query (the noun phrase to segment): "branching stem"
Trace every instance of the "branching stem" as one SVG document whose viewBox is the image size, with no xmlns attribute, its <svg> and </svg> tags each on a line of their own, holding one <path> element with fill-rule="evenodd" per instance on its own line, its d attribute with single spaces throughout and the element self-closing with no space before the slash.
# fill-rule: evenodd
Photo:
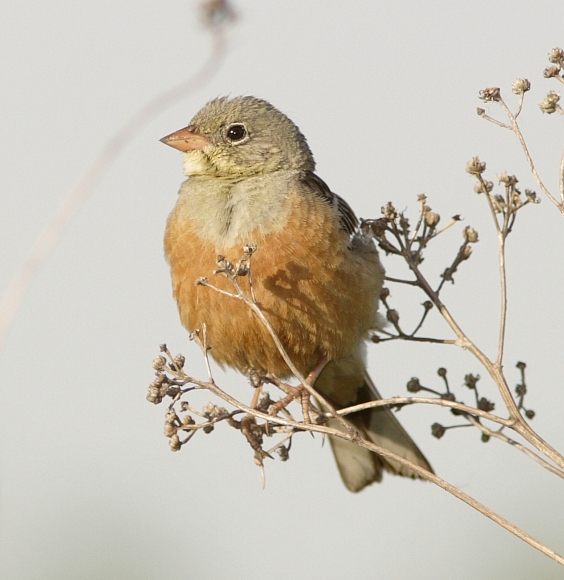
<svg viewBox="0 0 564 580">
<path fill-rule="evenodd" d="M 515 133 L 521 145 L 530 170 L 539 186 L 548 198 L 559 210 L 564 215 L 564 199 L 560 202 L 552 195 L 541 179 L 536 169 L 523 135 L 521 131 L 516 118 L 500 96 L 499 101 L 511 124 L 509 128 Z"/>
</svg>

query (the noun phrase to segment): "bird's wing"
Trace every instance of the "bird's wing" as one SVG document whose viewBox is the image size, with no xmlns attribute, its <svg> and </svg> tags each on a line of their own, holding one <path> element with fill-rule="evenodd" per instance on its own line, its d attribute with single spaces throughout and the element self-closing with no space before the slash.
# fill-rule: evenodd
<svg viewBox="0 0 564 580">
<path fill-rule="evenodd" d="M 310 171 L 305 171 L 301 176 L 301 182 L 309 188 L 313 193 L 321 198 L 332 206 L 336 206 L 338 211 L 341 228 L 351 235 L 357 233 L 359 222 L 354 212 L 350 206 L 343 198 L 332 192 L 326 183 L 314 173 Z"/>
</svg>

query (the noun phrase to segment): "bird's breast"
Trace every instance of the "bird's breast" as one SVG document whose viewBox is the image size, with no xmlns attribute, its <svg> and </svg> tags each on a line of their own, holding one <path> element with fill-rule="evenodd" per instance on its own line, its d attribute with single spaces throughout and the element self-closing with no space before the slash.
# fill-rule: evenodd
<svg viewBox="0 0 564 580">
<path fill-rule="evenodd" d="M 375 324 L 378 297 L 383 277 L 383 271 L 376 252 L 360 253 L 350 251 L 348 235 L 340 228 L 337 210 L 317 197 L 289 188 L 278 196 L 266 193 L 256 184 L 251 187 L 228 192 L 222 198 L 206 199 L 201 190 L 184 190 L 168 221 L 165 236 L 165 251 L 171 267 L 173 289 L 183 324 L 191 331 L 206 326 L 212 356 L 220 363 L 244 371 L 250 368 L 267 370 L 281 376 L 288 375 L 288 369 L 268 332 L 245 303 L 193 282 L 203 276 L 222 291 L 235 292 L 232 283 L 220 274 L 213 275 L 218 253 L 234 263 L 242 256 L 244 243 L 255 242 L 258 248 L 251 261 L 252 278 L 257 302 L 274 327 L 294 362 L 303 373 L 308 373 L 322 355 L 334 359 L 355 352 L 369 329 Z M 241 286 L 250 294 L 249 277 L 240 279 Z"/>
</svg>

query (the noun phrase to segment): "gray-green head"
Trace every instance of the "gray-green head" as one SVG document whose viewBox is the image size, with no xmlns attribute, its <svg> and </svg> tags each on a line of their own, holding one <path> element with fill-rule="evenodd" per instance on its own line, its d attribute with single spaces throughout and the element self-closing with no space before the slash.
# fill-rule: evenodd
<svg viewBox="0 0 564 580">
<path fill-rule="evenodd" d="M 286 116 L 266 101 L 250 96 L 241 96 L 233 98 L 223 97 L 215 99 L 206 104 L 193 118 L 188 126 L 162 139 L 163 142 L 184 152 L 185 156 L 184 170 L 187 175 L 203 175 L 227 178 L 249 177 L 284 170 L 314 170 L 315 166 L 313 156 L 305 138 L 296 125 Z"/>
</svg>

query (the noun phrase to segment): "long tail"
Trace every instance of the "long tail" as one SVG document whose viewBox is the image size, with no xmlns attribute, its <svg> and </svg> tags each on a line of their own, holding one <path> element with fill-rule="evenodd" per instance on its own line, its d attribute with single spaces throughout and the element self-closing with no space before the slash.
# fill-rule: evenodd
<svg viewBox="0 0 564 580">
<path fill-rule="evenodd" d="M 384 470 L 404 477 L 419 478 L 416 473 L 394 461 L 386 459 L 354 443 L 335 437 L 329 437 L 339 471 L 345 485 L 350 491 L 357 492 L 373 482 L 381 482 Z M 365 410 L 345 418 L 366 438 L 375 444 L 389 450 L 431 472 L 433 471 L 428 461 L 394 415 L 388 408 L 381 407 Z M 381 397 L 365 369 L 363 367 L 363 384 L 357 391 L 355 400 L 350 405 L 381 399 Z M 340 429 L 344 429 L 336 419 L 328 420 L 328 426 Z"/>
</svg>

